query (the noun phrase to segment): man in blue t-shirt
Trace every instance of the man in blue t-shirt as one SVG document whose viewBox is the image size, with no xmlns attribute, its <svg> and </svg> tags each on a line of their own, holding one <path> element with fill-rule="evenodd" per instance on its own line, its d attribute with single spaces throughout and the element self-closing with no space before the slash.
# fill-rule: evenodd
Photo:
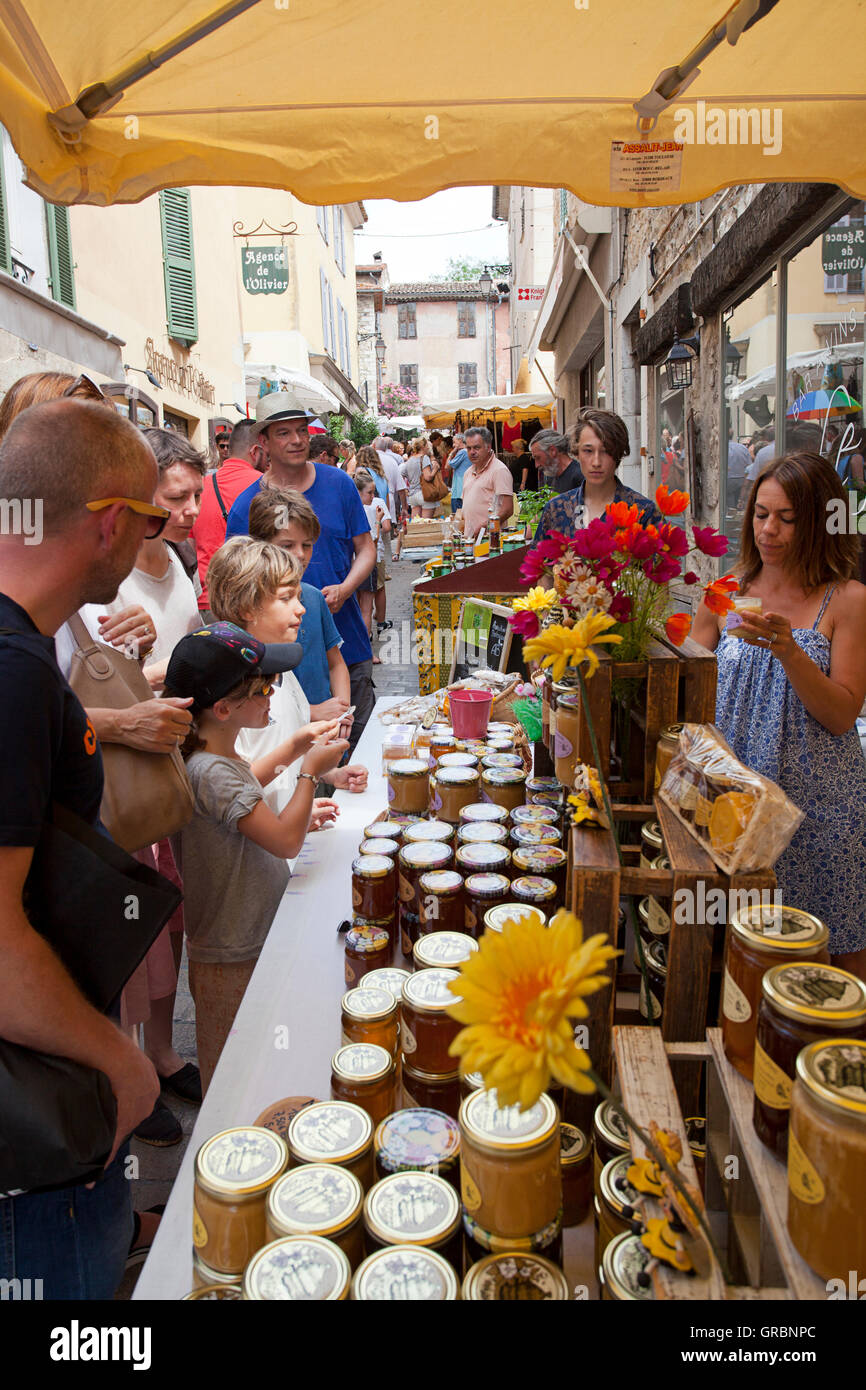
<svg viewBox="0 0 866 1390">
<path fill-rule="evenodd" d="M 342 470 L 309 461 L 309 415 L 291 392 L 276 392 L 262 397 L 257 406 L 258 440 L 268 456 L 268 470 L 239 495 L 229 513 L 225 539 L 249 534 L 249 505 L 261 486 L 287 487 L 303 493 L 317 515 L 321 527 L 304 580 L 320 590 L 343 641 L 342 654 L 349 669 L 354 717 L 349 746 L 353 749 L 376 703 L 372 679 L 372 649 L 355 592 L 374 567 L 376 558 L 370 527 L 354 483 Z"/>
</svg>

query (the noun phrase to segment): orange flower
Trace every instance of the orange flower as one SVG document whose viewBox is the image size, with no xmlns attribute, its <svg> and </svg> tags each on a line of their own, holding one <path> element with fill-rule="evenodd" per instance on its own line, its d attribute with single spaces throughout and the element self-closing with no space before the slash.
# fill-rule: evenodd
<svg viewBox="0 0 866 1390">
<path fill-rule="evenodd" d="M 666 620 L 665 629 L 668 639 L 676 646 L 681 646 L 691 627 L 691 618 L 683 613 L 675 613 Z"/>
<path fill-rule="evenodd" d="M 638 522 L 639 515 L 637 506 L 633 503 L 630 507 L 625 501 L 609 504 L 606 510 L 606 518 L 612 521 L 618 527 L 627 527 Z"/>
<path fill-rule="evenodd" d="M 677 490 L 669 492 L 667 485 L 662 485 L 656 490 L 655 497 L 656 505 L 661 513 L 666 516 L 674 515 L 684 512 L 689 505 L 690 497 L 688 493 Z"/>
<path fill-rule="evenodd" d="M 734 608 L 729 595 L 739 589 L 739 583 L 734 575 L 726 575 L 706 586 L 704 590 L 706 605 L 710 611 L 718 615 L 725 615 Z"/>
</svg>

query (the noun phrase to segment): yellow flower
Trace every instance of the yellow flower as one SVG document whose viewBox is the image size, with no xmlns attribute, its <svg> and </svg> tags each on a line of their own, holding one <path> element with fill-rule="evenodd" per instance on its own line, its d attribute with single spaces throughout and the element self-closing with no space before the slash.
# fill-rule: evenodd
<svg viewBox="0 0 866 1390">
<path fill-rule="evenodd" d="M 585 793 L 568 797 L 568 804 L 575 808 L 571 814 L 571 821 L 573 825 L 577 825 L 584 821 L 589 821 L 597 825 L 601 823 L 599 813 L 589 804 Z"/>
<path fill-rule="evenodd" d="M 514 599 L 512 603 L 512 611 L 544 611 L 557 603 L 557 595 L 554 590 L 547 590 L 538 586 L 531 589 L 524 595 Z"/>
<path fill-rule="evenodd" d="M 584 941 L 582 924 L 571 912 L 559 911 L 546 928 L 533 919 L 507 921 L 501 933 L 485 933 L 478 950 L 461 968 L 459 980 L 452 983 L 451 990 L 459 997 L 447 1011 L 465 1026 L 452 1044 L 451 1055 L 459 1056 L 461 1073 L 481 1071 L 486 1088 L 496 1088 L 500 1105 L 518 1104 L 524 1109 L 534 1104 L 552 1081 L 589 1094 L 595 1085 L 585 1074 L 592 1064 L 586 1053 L 575 1045 L 572 1019 L 589 1015 L 583 998 L 606 986 L 608 979 L 602 972 L 608 961 L 619 954 L 601 933 Z"/>
<path fill-rule="evenodd" d="M 621 636 L 606 631 L 614 625 L 614 620 L 604 613 L 593 611 L 577 622 L 569 629 L 561 625 L 553 625 L 547 628 L 536 637 L 524 642 L 524 656 L 527 661 L 540 660 L 542 666 L 550 666 L 554 681 L 561 681 L 567 666 L 577 667 L 584 662 L 588 663 L 587 678 L 591 678 L 598 667 L 598 658 L 593 649 L 593 643 L 600 642 L 616 644 L 622 640 Z"/>
</svg>

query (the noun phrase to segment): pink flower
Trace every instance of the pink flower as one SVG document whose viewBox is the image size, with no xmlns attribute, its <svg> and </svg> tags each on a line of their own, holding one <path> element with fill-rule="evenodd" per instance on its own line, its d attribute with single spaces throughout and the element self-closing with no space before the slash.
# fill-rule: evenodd
<svg viewBox="0 0 866 1390">
<path fill-rule="evenodd" d="M 685 532 L 678 526 L 664 523 L 658 528 L 662 549 L 675 556 L 683 556 L 688 553 L 689 545 Z"/>
<path fill-rule="evenodd" d="M 666 583 L 679 575 L 682 570 L 678 561 L 668 554 L 661 554 L 644 562 L 643 569 L 648 578 L 656 584 Z"/>
<path fill-rule="evenodd" d="M 646 560 L 655 555 L 660 548 L 660 539 L 654 527 L 652 531 L 635 528 L 633 533 L 630 537 L 629 549 L 635 558 L 641 560 Z"/>
<path fill-rule="evenodd" d="M 514 630 L 522 639 L 526 640 L 536 637 L 540 630 L 540 624 L 538 614 L 530 609 L 514 613 L 509 620 Z"/>
<path fill-rule="evenodd" d="M 589 523 L 587 527 L 577 532 L 573 540 L 572 545 L 575 552 L 583 558 L 590 560 L 599 560 L 606 559 L 612 552 L 614 548 L 614 529 L 602 519 L 598 518 Z"/>
<path fill-rule="evenodd" d="M 630 620 L 632 612 L 632 599 L 623 593 L 617 593 L 614 597 L 608 610 L 609 616 L 615 618 L 617 622 L 626 623 Z"/>
<path fill-rule="evenodd" d="M 725 554 L 728 549 L 728 541 L 726 537 L 721 535 L 712 527 L 693 527 L 694 545 L 703 553 L 709 556 L 717 558 Z"/>
<path fill-rule="evenodd" d="M 687 571 L 683 577 L 683 582 L 688 585 L 694 584 L 699 582 L 699 575 L 693 571 Z"/>
</svg>

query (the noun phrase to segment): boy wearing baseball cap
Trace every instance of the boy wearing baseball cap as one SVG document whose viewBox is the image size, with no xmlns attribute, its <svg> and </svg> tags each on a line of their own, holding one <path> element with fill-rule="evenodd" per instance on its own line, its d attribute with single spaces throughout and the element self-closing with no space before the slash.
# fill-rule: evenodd
<svg viewBox="0 0 866 1390">
<path fill-rule="evenodd" d="M 172 652 L 165 679 L 166 694 L 192 697 L 193 724 L 183 750 L 195 798 L 194 816 L 180 834 L 190 987 L 196 1006 L 196 1037 L 203 1092 L 208 1085 L 291 873 L 285 860 L 298 855 L 310 822 L 316 784 L 320 776 L 339 762 L 348 744 L 333 737 L 338 725 L 336 720 L 322 742 L 312 746 L 303 758 L 295 795 L 277 816 L 264 801 L 264 786 L 273 778 L 278 761 L 273 755 L 250 766 L 235 749 L 239 731 L 267 725 L 271 690 L 281 674 L 295 668 L 303 655 L 297 642 L 263 643 L 232 623 L 220 622 L 204 627 L 181 639 Z M 294 600 L 297 624 L 304 612 L 299 597 Z"/>
</svg>

